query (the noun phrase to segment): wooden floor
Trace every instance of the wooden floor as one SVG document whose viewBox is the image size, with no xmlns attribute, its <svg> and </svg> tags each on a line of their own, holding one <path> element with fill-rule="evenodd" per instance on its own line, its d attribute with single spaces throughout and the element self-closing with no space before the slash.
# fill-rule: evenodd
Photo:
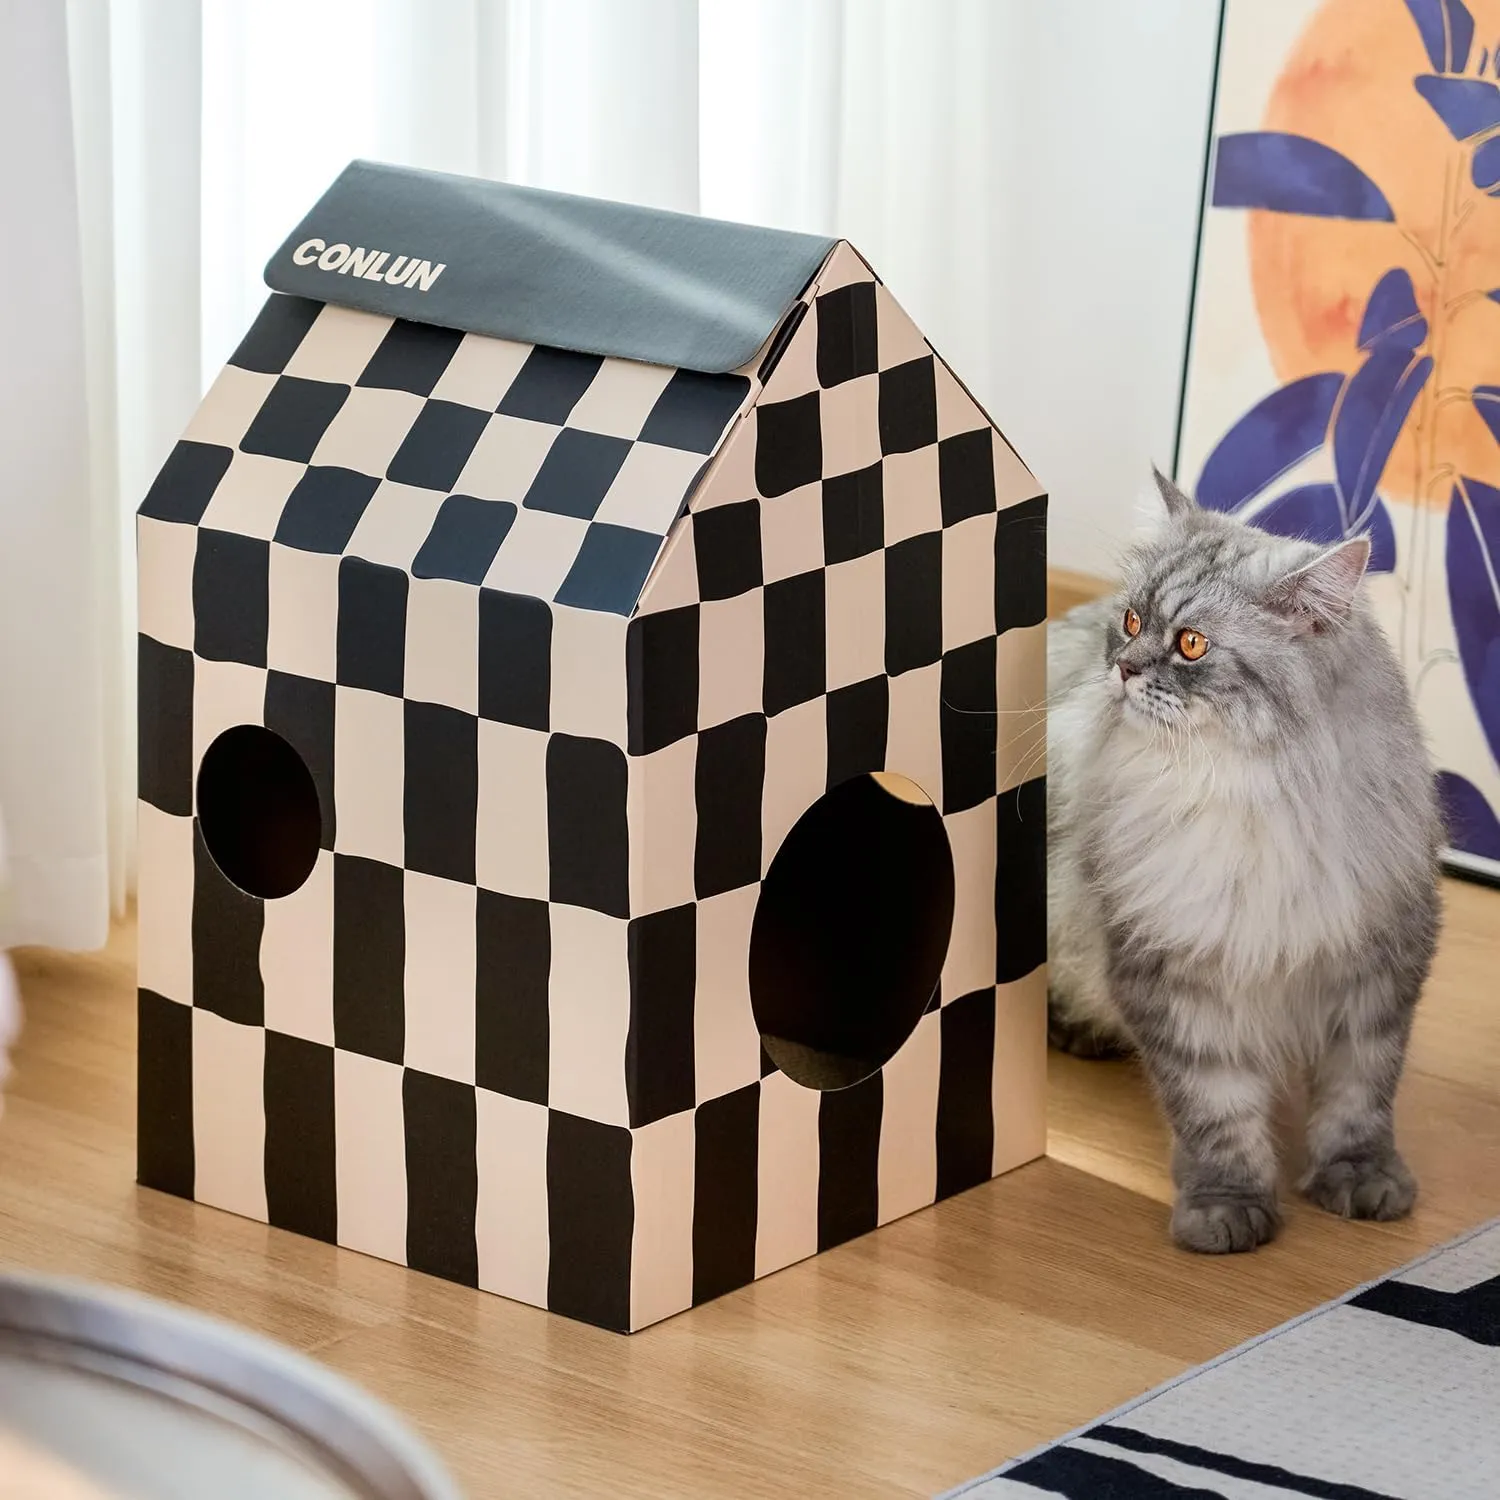
<svg viewBox="0 0 1500 1500">
<path fill-rule="evenodd" d="M 403 1411 L 440 1451 L 471 1496 L 927 1496 L 1103 1412 L 1132 1396 L 1500 1211 L 1500 893 L 1452 883 L 1442 951 L 1422 1009 L 1399 1111 L 1405 1146 L 1424 1186 L 1417 1216 L 1400 1226 L 1348 1225 L 1296 1206 L 1281 1242 L 1251 1257 L 1206 1261 L 1175 1252 L 1165 1239 L 1165 1137 L 1133 1066 L 1052 1059 L 1052 1157 L 628 1340 L 132 1186 L 133 1072 L 133 932 L 122 927 L 107 954 L 85 958 L 21 956 L 29 1023 L 0 1135 L 0 1261 L 119 1283 L 216 1312 L 317 1356 Z"/>
</svg>

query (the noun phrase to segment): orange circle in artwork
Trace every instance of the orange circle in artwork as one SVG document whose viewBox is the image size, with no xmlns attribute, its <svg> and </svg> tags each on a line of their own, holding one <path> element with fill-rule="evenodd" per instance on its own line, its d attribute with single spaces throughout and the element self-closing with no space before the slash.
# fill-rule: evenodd
<svg viewBox="0 0 1500 1500">
<path fill-rule="evenodd" d="M 1343 153 L 1374 181 L 1392 206 L 1396 223 L 1358 222 L 1255 211 L 1248 216 L 1251 275 L 1262 330 L 1276 373 L 1284 381 L 1325 370 L 1353 371 L 1364 359 L 1355 346 L 1366 299 L 1381 275 L 1395 266 L 1409 271 L 1430 329 L 1428 349 L 1438 363 L 1387 465 L 1382 492 L 1409 501 L 1425 483 L 1429 499 L 1446 504 L 1450 486 L 1433 472 L 1444 463 L 1492 485 L 1500 485 L 1500 446 L 1467 400 L 1439 395 L 1500 382 L 1500 305 L 1482 294 L 1500 286 L 1500 200 L 1478 192 L 1469 174 L 1469 149 L 1457 143 L 1414 87 L 1414 78 L 1432 70 L 1418 31 L 1402 0 L 1325 0 L 1290 51 L 1267 104 L 1263 128 L 1308 136 Z M 1500 46 L 1500 0 L 1465 0 L 1476 24 L 1467 75 L 1475 77 L 1481 52 Z"/>
</svg>

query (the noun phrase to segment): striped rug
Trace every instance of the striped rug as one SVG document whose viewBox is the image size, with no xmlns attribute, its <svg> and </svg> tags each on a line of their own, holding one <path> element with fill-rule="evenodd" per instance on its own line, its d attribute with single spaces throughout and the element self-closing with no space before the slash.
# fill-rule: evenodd
<svg viewBox="0 0 1500 1500">
<path fill-rule="evenodd" d="M 1044 1495 L 1076 1500 L 1492 1500 L 1500 1496 L 1500 1219 L 1385 1278 L 1297 1319 L 1178 1379 L 1089 1427 L 954 1490 L 945 1500 L 1033 1500 Z"/>
</svg>

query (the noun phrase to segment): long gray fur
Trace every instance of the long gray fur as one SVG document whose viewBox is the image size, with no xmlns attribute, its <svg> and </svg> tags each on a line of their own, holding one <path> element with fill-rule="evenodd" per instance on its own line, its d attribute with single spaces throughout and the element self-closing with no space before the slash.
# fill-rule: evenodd
<svg viewBox="0 0 1500 1500">
<path fill-rule="evenodd" d="M 1317 1205 L 1349 1217 L 1390 1219 L 1409 1213 L 1417 1187 L 1394 1142 L 1393 1105 L 1415 1006 L 1430 965 L 1439 922 L 1438 868 L 1441 828 L 1427 755 L 1400 665 L 1362 595 L 1368 543 L 1361 539 L 1331 547 L 1274 537 L 1202 508 L 1158 475 L 1168 515 L 1158 532 L 1128 555 L 1119 594 L 1055 621 L 1049 635 L 1049 895 L 1052 1043 L 1087 1056 L 1137 1050 L 1174 1131 L 1174 1239 L 1188 1250 L 1245 1251 L 1273 1237 L 1278 1223 L 1274 1107 L 1299 1076 L 1308 1081 L 1307 1168 L 1298 1186 Z M 1184 660 L 1174 644 L 1185 627 L 1211 642 L 1199 661 Z M 1144 622 L 1136 639 L 1124 633 L 1127 607 Z"/>
</svg>

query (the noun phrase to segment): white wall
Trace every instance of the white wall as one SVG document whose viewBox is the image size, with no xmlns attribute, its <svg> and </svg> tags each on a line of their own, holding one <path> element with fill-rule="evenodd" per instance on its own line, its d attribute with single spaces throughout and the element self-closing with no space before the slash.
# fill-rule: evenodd
<svg viewBox="0 0 1500 1500">
<path fill-rule="evenodd" d="M 1006 166 L 1008 193 L 995 210 L 1009 226 L 995 275 L 1001 284 L 988 351 L 975 351 L 976 378 L 994 416 L 1051 491 L 1050 554 L 1055 565 L 1111 576 L 1152 460 L 1169 470 L 1175 434 L 1208 123 L 1218 6 L 1210 0 L 1136 0 L 1114 5 L 1088 0 L 1003 0 L 1029 44 L 1012 51 L 1005 79 L 1028 130 L 1014 137 Z M 964 359 L 973 333 L 944 307 L 928 336 Z"/>
<path fill-rule="evenodd" d="M 102 726 L 99 620 L 110 581 L 99 569 L 87 460 L 88 441 L 77 204 L 72 177 L 65 16 L 61 7 L 0 0 L 0 229 L 17 269 L 0 292 L 0 454 L 5 455 L 0 500 L 0 803 L 8 833 L 9 869 L 0 876 L 0 945 L 18 942 L 93 947 L 104 940 L 109 888 L 104 832 L 106 812 L 98 760 Z"/>
</svg>

